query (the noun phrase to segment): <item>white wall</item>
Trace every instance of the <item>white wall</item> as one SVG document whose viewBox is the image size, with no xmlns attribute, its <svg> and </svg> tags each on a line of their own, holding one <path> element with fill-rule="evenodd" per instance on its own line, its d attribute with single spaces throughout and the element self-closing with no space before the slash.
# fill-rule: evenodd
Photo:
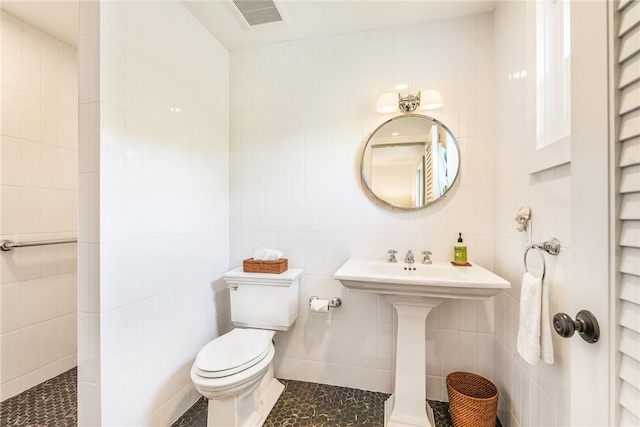
<svg viewBox="0 0 640 427">
<path fill-rule="evenodd" d="M 471 261 L 493 269 L 494 198 L 493 179 L 493 30 L 492 13 L 408 26 L 352 33 L 326 38 L 301 40 L 230 52 L 231 87 L 230 152 L 231 215 L 230 264 L 235 267 L 262 245 L 279 248 L 289 257 L 291 268 L 305 268 L 300 295 L 300 316 L 291 332 L 277 334 L 276 373 L 280 377 L 391 392 L 393 376 L 394 316 L 391 305 L 374 295 L 348 291 L 331 276 L 348 257 L 386 258 L 387 249 L 396 248 L 402 257 L 407 249 L 433 251 L 433 260 L 450 260 L 458 231 L 464 232 Z M 392 209 L 367 196 L 359 178 L 361 148 L 372 129 L 391 116 L 375 114 L 376 98 L 399 82 L 411 83 L 413 91 L 431 87 L 441 90 L 445 100 L 445 109 L 433 113 L 457 135 L 463 156 L 461 178 L 445 199 L 429 208 L 412 212 Z M 445 400 L 444 374 L 457 369 L 473 370 L 493 379 L 493 302 L 452 301 L 431 312 L 426 336 L 428 397 Z M 343 306 L 327 315 L 309 314 L 307 303 L 313 293 L 322 298 L 342 297 Z"/>
<path fill-rule="evenodd" d="M 528 159 L 522 155 L 527 143 L 535 143 L 535 135 L 526 134 L 527 110 L 536 107 L 526 101 L 526 85 L 534 70 L 527 70 L 526 32 L 522 30 L 527 19 L 525 2 L 500 2 L 494 13 L 495 36 L 496 116 L 495 178 L 496 187 L 495 232 L 495 272 L 512 283 L 512 289 L 495 297 L 495 380 L 500 392 L 499 415 L 504 426 L 560 426 L 569 425 L 571 387 L 569 362 L 570 342 L 553 333 L 555 360 L 553 365 L 541 364 L 531 367 L 520 357 L 515 348 L 519 314 L 520 285 L 524 267 L 522 258 L 525 248 L 524 233 L 516 232 L 512 214 L 521 206 L 530 206 L 532 211 L 532 240 L 537 243 L 556 236 L 560 241 L 563 248 L 557 258 L 546 254 L 547 274 L 545 285 L 550 287 L 550 313 L 565 311 L 569 305 L 568 289 L 571 284 L 571 165 L 558 166 L 532 175 L 525 174 Z M 528 257 L 530 269 L 540 275 L 540 257 L 532 251 Z"/>
<path fill-rule="evenodd" d="M 169 425 L 199 397 L 190 380 L 189 371 L 196 354 L 205 343 L 228 329 L 228 294 L 219 277 L 229 267 L 228 138 L 228 53 L 179 2 L 82 2 L 81 9 L 80 119 L 81 123 L 80 166 L 81 199 L 80 214 L 80 290 L 79 425 Z"/>
<path fill-rule="evenodd" d="M 0 123 L 0 199 L 0 238 L 16 241 L 42 240 L 75 237 L 77 229 L 77 67 L 76 50 L 5 12 L 1 12 L 2 89 L 2 115 Z M 68 245 L 23 248 L 0 253 L 0 323 L 1 343 L 0 400 L 4 400 L 33 386 L 76 366 L 76 288 L 76 245 Z"/>
</svg>

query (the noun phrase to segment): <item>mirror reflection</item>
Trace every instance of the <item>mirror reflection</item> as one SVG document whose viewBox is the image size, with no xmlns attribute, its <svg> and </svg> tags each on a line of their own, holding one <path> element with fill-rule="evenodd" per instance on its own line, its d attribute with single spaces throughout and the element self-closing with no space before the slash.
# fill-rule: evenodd
<svg viewBox="0 0 640 427">
<path fill-rule="evenodd" d="M 436 201 L 450 189 L 458 176 L 460 163 L 460 153 L 457 141 L 449 129 L 442 123 L 428 116 L 410 114 L 392 118 L 378 127 L 369 138 L 364 149 L 361 168 L 363 180 L 377 198 L 394 207 L 409 209 L 414 209 L 426 206 Z"/>
</svg>

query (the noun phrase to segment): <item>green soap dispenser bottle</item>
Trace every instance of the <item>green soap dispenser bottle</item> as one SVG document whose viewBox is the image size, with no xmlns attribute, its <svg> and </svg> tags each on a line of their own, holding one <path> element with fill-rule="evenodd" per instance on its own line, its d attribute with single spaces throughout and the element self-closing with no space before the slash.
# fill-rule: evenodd
<svg viewBox="0 0 640 427">
<path fill-rule="evenodd" d="M 459 232 L 459 236 L 457 242 L 458 242 L 454 247 L 454 263 L 457 264 L 463 265 L 467 264 L 467 246 L 463 244 L 462 234 L 463 233 Z"/>
</svg>

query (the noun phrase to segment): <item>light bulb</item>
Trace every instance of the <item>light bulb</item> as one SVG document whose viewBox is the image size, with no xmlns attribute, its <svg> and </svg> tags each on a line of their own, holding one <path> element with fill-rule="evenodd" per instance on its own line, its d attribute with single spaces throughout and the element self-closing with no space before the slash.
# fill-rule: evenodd
<svg viewBox="0 0 640 427">
<path fill-rule="evenodd" d="M 429 110 L 438 109 L 443 107 L 443 99 L 442 94 L 438 91 L 433 89 L 429 89 L 420 92 L 420 110 Z"/>
<path fill-rule="evenodd" d="M 398 110 L 398 105 L 399 97 L 397 93 L 385 93 L 379 97 L 376 103 L 376 111 L 379 113 L 390 113 L 394 112 Z"/>
</svg>

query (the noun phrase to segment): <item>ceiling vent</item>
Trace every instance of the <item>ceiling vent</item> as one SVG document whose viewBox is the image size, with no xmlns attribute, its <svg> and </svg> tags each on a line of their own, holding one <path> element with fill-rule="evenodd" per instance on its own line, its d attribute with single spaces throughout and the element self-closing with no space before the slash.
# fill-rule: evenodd
<svg viewBox="0 0 640 427">
<path fill-rule="evenodd" d="M 250 27 L 269 23 L 288 22 L 286 10 L 283 14 L 283 6 L 281 3 L 277 4 L 272 0 L 232 0 L 233 4 L 244 20 L 243 25 Z"/>
</svg>

